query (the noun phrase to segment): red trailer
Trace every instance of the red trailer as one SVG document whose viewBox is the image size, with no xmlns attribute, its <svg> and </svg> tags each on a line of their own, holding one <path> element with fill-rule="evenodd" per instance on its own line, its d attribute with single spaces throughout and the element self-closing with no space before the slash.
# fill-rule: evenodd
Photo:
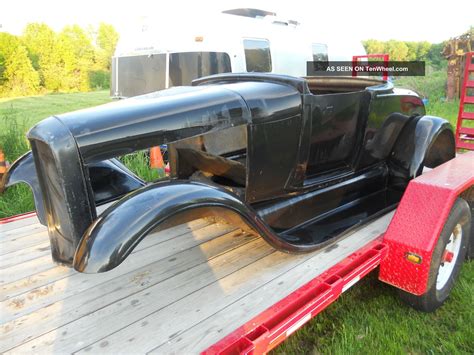
<svg viewBox="0 0 474 355">
<path fill-rule="evenodd" d="M 67 269 L 50 266 L 45 230 L 35 224 L 35 217 L 28 214 L 0 221 L 2 260 L 2 342 L 1 351 L 106 352 L 122 351 L 167 353 L 200 352 L 206 354 L 262 354 L 274 348 L 338 298 L 344 292 L 379 266 L 379 279 L 400 289 L 401 297 L 416 308 L 427 311 L 435 310 L 447 299 L 464 260 L 474 255 L 474 243 L 472 215 L 474 207 L 474 152 L 465 153 L 411 181 L 396 211 L 383 216 L 367 226 L 354 232 L 330 248 L 310 255 L 292 256 L 276 252 L 256 238 L 203 221 L 196 221 L 192 227 L 174 227 L 157 245 L 156 238 L 148 238 L 136 254 L 116 270 L 98 275 L 79 274 Z M 186 233 L 191 229 L 202 228 L 190 238 Z M 246 248 L 247 253 L 231 253 L 235 248 Z M 14 275 L 14 270 L 23 270 L 22 279 Z M 37 253 L 35 259 L 27 259 L 33 251 Z M 26 271 L 31 265 L 36 265 L 35 271 Z M 166 263 L 170 271 L 162 271 Z M 175 236 L 187 236 L 181 240 Z"/>
<path fill-rule="evenodd" d="M 474 208 L 474 153 L 465 153 L 411 181 L 386 232 L 353 254 L 263 312 L 203 352 L 204 354 L 265 353 L 277 346 L 295 331 L 337 299 L 340 295 L 377 267 L 380 266 L 379 279 L 400 289 L 402 298 L 416 308 L 427 311 L 431 311 L 439 307 L 447 299 L 464 260 L 468 256 L 472 257 L 474 241 L 471 215 Z"/>
</svg>

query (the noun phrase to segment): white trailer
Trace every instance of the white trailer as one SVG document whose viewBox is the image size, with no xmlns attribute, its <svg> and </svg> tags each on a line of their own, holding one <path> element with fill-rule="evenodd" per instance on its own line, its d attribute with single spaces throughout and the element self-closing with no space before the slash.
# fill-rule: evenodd
<svg viewBox="0 0 474 355">
<path fill-rule="evenodd" d="M 226 72 L 267 72 L 297 76 L 307 76 L 307 62 L 314 61 L 343 60 L 352 60 L 352 56 L 366 53 L 360 42 L 348 39 L 339 40 L 322 33 L 313 33 L 296 21 L 279 18 L 273 12 L 246 8 L 242 9 L 227 10 L 209 19 L 200 18 L 197 23 L 188 23 L 184 26 L 157 24 L 157 21 L 143 26 L 136 33 L 131 32 L 119 41 L 112 63 L 112 75 L 111 96 L 117 98 L 131 97 L 175 86 L 188 85 L 195 79 L 203 76 Z"/>
</svg>

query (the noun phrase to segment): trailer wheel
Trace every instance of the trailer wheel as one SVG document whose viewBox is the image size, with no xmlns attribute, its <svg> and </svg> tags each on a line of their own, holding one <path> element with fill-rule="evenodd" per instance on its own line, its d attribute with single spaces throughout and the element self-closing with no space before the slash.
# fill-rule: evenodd
<svg viewBox="0 0 474 355">
<path fill-rule="evenodd" d="M 466 255 L 470 232 L 471 222 L 471 212 L 468 204 L 465 200 L 458 198 L 455 203 L 445 224 L 438 241 L 432 256 L 427 288 L 427 292 L 420 296 L 415 295 L 399 289 L 399 294 L 401 299 L 416 309 L 426 312 L 432 312 L 441 306 L 448 297 L 460 272 L 461 267 Z"/>
<path fill-rule="evenodd" d="M 470 201 L 471 215 L 471 226 L 468 244 L 466 256 L 466 260 L 474 260 L 474 199 Z M 474 196 L 474 188 L 473 191 L 473 198 Z"/>
</svg>

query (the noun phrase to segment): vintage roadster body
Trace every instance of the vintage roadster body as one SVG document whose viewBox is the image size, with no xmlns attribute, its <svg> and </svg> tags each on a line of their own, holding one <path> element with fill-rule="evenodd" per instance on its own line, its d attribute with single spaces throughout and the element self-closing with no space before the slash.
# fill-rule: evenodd
<svg viewBox="0 0 474 355">
<path fill-rule="evenodd" d="M 448 122 L 442 118 L 427 116 L 421 99 L 413 92 L 393 88 L 392 83 L 362 78 L 298 78 L 266 74 L 223 74 L 196 80 L 191 87 L 179 87 L 110 104 L 45 119 L 28 132 L 32 150 L 13 164 L 3 181 L 5 188 L 23 180 L 33 189 L 38 217 L 48 227 L 54 260 L 84 272 L 103 272 L 118 266 L 144 237 L 152 231 L 204 216 L 218 216 L 256 232 L 275 248 L 289 252 L 308 252 L 326 246 L 380 214 L 396 207 L 409 181 L 420 173 L 424 167 L 434 167 L 454 157 L 454 138 Z M 117 157 L 161 144 L 167 144 L 171 169 L 170 178 L 152 183 L 144 182 L 121 164 Z M 115 200 L 99 217 L 96 207 Z"/>
</svg>

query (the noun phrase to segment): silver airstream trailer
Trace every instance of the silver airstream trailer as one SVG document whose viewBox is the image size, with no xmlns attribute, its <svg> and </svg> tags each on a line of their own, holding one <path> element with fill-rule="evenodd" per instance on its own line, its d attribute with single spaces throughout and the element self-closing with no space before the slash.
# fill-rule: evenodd
<svg viewBox="0 0 474 355">
<path fill-rule="evenodd" d="M 160 21 L 152 21 L 123 36 L 119 42 L 112 61 L 111 96 L 115 98 L 126 98 L 156 91 L 171 87 L 191 84 L 192 80 L 209 75 L 224 73 L 262 72 L 289 75 L 298 77 L 307 76 L 307 61 L 351 60 L 353 55 L 366 54 L 361 42 L 348 39 L 340 40 L 329 38 L 327 34 L 310 32 L 305 26 L 294 20 L 288 20 L 277 16 L 274 12 L 245 8 L 240 9 L 226 10 L 208 19 L 198 18 L 195 23 L 165 25 Z"/>
</svg>

